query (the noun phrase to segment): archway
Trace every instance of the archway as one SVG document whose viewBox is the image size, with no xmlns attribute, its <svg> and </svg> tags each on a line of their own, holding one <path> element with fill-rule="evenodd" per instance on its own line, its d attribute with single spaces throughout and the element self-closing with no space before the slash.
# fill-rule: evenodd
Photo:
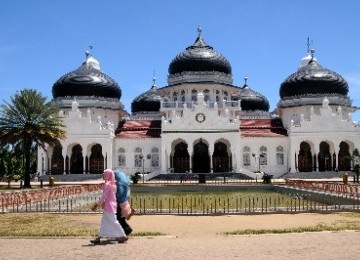
<svg viewBox="0 0 360 260">
<path fill-rule="evenodd" d="M 64 172 L 64 159 L 62 153 L 62 146 L 59 144 L 54 147 L 52 156 L 51 161 L 51 174 L 63 174 Z"/>
<path fill-rule="evenodd" d="M 298 168 L 299 172 L 311 172 L 313 169 L 312 157 L 311 148 L 309 144 L 305 142 L 302 142 L 300 145 L 300 149 L 298 157 Z"/>
<path fill-rule="evenodd" d="M 104 157 L 102 153 L 102 146 L 99 144 L 95 144 L 97 145 L 92 146 L 91 150 L 90 161 L 90 167 L 89 172 L 93 174 L 100 174 L 103 172 L 104 168 Z"/>
<path fill-rule="evenodd" d="M 198 143 L 194 145 L 194 153 L 192 157 L 192 169 L 194 173 L 209 173 L 210 171 L 210 158 L 209 154 L 208 145 L 202 141 L 202 138 Z"/>
<path fill-rule="evenodd" d="M 185 142 L 181 142 L 177 144 L 174 149 L 174 153 L 172 166 L 174 170 L 174 172 L 180 173 L 184 173 L 187 171 L 189 171 L 189 159 L 188 146 Z"/>
<path fill-rule="evenodd" d="M 83 162 L 82 147 L 78 144 L 72 148 L 72 152 L 70 160 L 70 173 L 73 174 L 82 174 L 83 172 Z"/>
<path fill-rule="evenodd" d="M 351 169 L 351 162 L 350 145 L 345 142 L 341 142 L 339 146 L 340 148 L 338 156 L 338 170 L 341 171 L 350 171 Z"/>
<path fill-rule="evenodd" d="M 325 142 L 321 142 L 320 145 L 320 151 L 318 155 L 319 171 L 323 172 L 324 171 L 331 171 L 332 169 L 332 157 L 330 153 L 330 148 L 329 144 Z"/>
<path fill-rule="evenodd" d="M 228 152 L 228 148 L 227 145 L 222 142 L 218 142 L 214 144 L 213 162 L 213 172 L 226 172 L 230 171 L 230 160 Z"/>
</svg>

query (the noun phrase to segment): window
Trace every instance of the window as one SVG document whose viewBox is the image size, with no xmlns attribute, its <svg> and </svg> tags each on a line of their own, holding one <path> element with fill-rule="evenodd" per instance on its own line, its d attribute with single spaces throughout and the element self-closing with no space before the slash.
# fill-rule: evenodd
<svg viewBox="0 0 360 260">
<path fill-rule="evenodd" d="M 157 147 L 153 147 L 151 150 L 151 166 L 154 167 L 159 167 L 159 149 Z"/>
<path fill-rule="evenodd" d="M 119 148 L 118 151 L 118 166 L 124 166 L 126 165 L 126 161 L 125 150 L 124 148 Z"/>
<path fill-rule="evenodd" d="M 265 146 L 261 146 L 263 147 L 260 147 L 260 165 L 267 165 L 267 148 Z"/>
<path fill-rule="evenodd" d="M 282 146 L 278 146 L 276 149 L 276 155 L 277 165 L 284 165 L 284 148 Z"/>
<path fill-rule="evenodd" d="M 144 159 L 142 153 L 142 149 L 140 147 L 136 147 L 138 148 L 135 148 L 135 154 L 134 161 L 135 159 L 134 166 L 137 167 L 142 167 L 143 161 Z"/>
<path fill-rule="evenodd" d="M 251 155 L 250 151 L 251 153 L 250 147 L 246 146 L 243 149 L 243 166 L 250 166 L 251 162 Z"/>
</svg>

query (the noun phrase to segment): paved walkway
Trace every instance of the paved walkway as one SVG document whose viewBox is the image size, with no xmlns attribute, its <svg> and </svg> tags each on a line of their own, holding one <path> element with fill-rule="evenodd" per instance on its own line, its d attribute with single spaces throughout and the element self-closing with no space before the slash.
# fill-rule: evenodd
<svg viewBox="0 0 360 260">
<path fill-rule="evenodd" d="M 125 244 L 107 243 L 100 245 L 94 246 L 89 243 L 89 238 L 69 238 L 63 239 L 59 238 L 37 239 L 0 239 L 0 254 L 2 260 L 29 259 L 88 259 L 152 259 L 253 259 L 293 259 L 308 259 L 325 260 L 338 259 L 354 260 L 360 258 L 360 249 L 359 244 L 360 232 L 324 232 L 319 233 L 288 234 L 270 235 L 242 236 L 198 238 L 183 237 L 185 238 L 167 237 L 145 238 L 131 238 Z"/>
</svg>

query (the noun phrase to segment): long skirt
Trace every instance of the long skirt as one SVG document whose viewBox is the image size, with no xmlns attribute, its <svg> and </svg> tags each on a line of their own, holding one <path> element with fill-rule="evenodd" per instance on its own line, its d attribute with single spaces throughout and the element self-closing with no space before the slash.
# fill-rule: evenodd
<svg viewBox="0 0 360 260">
<path fill-rule="evenodd" d="M 100 237 L 109 237 L 113 238 L 126 237 L 126 234 L 125 234 L 123 229 L 119 223 L 116 217 L 116 214 L 114 213 L 103 212 L 99 234 Z"/>
</svg>

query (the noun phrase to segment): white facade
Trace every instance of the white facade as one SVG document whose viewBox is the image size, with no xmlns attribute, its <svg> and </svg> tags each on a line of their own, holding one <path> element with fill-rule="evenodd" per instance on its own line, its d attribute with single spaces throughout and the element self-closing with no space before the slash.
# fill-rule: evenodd
<svg viewBox="0 0 360 260">
<path fill-rule="evenodd" d="M 56 104 L 61 110 L 59 114 L 63 119 L 66 126 L 67 136 L 58 147 L 49 147 L 45 150 L 39 149 L 38 158 L 38 171 L 42 173 L 51 172 L 55 174 L 80 174 L 101 173 L 104 168 L 120 169 L 126 173 L 144 172 L 156 174 L 172 171 L 200 173 L 229 172 L 243 173 L 255 178 L 258 170 L 278 177 L 287 172 L 308 171 L 316 172 L 321 171 L 351 170 L 353 166 L 350 158 L 354 150 L 360 147 L 360 128 L 350 120 L 353 109 L 347 95 L 319 95 L 297 96 L 280 100 L 278 107 L 274 113 L 262 110 L 242 110 L 243 97 L 234 100 L 234 96 L 241 96 L 245 88 L 232 86 L 232 75 L 221 72 L 186 72 L 169 75 L 169 86 L 153 90 L 152 94 L 157 93 L 163 98 L 157 111 L 138 111 L 129 117 L 124 117 L 124 110 L 119 100 L 110 98 L 66 97 L 58 99 Z M 204 44 L 200 39 L 192 47 L 202 48 Z M 302 66 L 306 66 L 311 58 L 307 56 L 302 61 Z"/>
</svg>

